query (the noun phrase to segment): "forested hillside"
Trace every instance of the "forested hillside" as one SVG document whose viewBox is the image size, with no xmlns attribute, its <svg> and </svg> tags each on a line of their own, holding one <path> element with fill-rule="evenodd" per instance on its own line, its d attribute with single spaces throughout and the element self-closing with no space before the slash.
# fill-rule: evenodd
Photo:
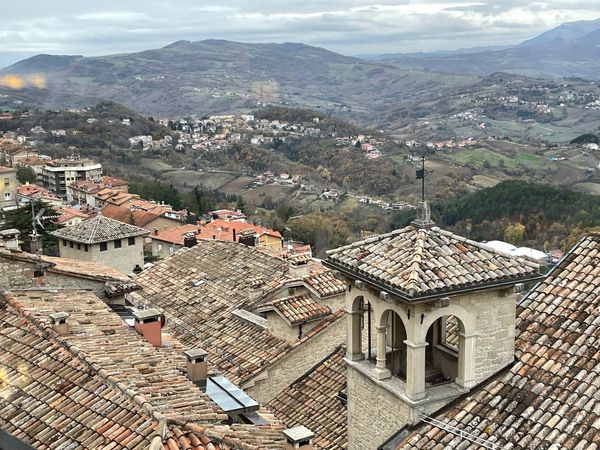
<svg viewBox="0 0 600 450">
<path fill-rule="evenodd" d="M 471 226 L 470 236 L 477 240 L 503 239 L 516 245 L 530 245 L 549 250 L 555 248 L 569 249 L 585 231 L 600 226 L 600 197 L 555 187 L 519 181 L 505 181 L 492 188 L 484 189 L 473 193 L 461 195 L 432 204 L 434 219 L 440 226 L 452 229 L 462 235 L 467 235 L 469 226 Z M 392 226 L 401 226 L 412 220 L 415 212 L 398 215 Z"/>
</svg>

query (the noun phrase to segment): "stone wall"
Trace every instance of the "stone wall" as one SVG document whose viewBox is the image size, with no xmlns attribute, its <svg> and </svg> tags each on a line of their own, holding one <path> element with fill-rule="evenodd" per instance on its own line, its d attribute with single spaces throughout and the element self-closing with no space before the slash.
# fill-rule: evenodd
<svg viewBox="0 0 600 450">
<path fill-rule="evenodd" d="M 77 249 L 77 244 L 73 242 L 73 248 L 68 240 L 65 245 L 64 240 L 60 240 L 59 250 L 61 257 L 85 261 L 100 262 L 119 271 L 124 274 L 131 274 L 136 265 L 143 266 L 144 262 L 144 255 L 143 250 L 144 240 L 144 236 L 135 236 L 135 245 L 129 245 L 127 238 L 121 240 L 121 248 L 115 248 L 114 241 L 107 242 L 107 250 L 101 252 L 99 244 L 89 245 L 87 251 L 85 251 L 85 246 L 81 243 Z"/>
<path fill-rule="evenodd" d="M 2 259 L 0 257 L 0 290 L 19 289 L 35 287 L 33 274 L 34 268 L 34 264 L 23 261 Z M 72 288 L 83 289 L 91 289 L 95 293 L 102 298 L 104 297 L 104 282 L 81 277 L 71 276 L 53 272 L 51 269 L 46 271 L 45 284 L 48 287 Z"/>
<path fill-rule="evenodd" d="M 346 342 L 346 320 L 343 316 L 317 334 L 294 349 L 263 373 L 258 375 L 253 381 L 242 386 L 249 395 L 261 404 L 266 404 L 283 390 L 329 355 L 340 345 Z"/>
<path fill-rule="evenodd" d="M 465 304 L 464 308 L 472 308 L 475 312 L 475 319 L 477 334 L 475 353 L 475 377 L 479 383 L 492 375 L 513 361 L 514 357 L 515 325 L 517 294 L 501 295 L 501 291 L 490 291 L 483 293 L 470 295 L 462 301 L 468 300 L 469 304 Z"/>
<path fill-rule="evenodd" d="M 348 450 L 360 450 L 375 449 L 387 440 L 401 428 L 409 422 L 409 409 L 405 403 L 370 379 L 348 366 L 347 372 L 348 376 Z"/>
</svg>

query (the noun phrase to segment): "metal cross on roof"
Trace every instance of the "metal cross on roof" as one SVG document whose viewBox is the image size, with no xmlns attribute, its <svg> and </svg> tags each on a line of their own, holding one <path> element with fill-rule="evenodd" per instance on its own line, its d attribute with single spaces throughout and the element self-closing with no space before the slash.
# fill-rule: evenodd
<svg viewBox="0 0 600 450">
<path fill-rule="evenodd" d="M 422 201 L 425 201 L 425 179 L 428 172 L 428 171 L 425 170 L 425 156 L 421 157 L 422 164 L 422 168 L 417 170 L 416 171 L 416 179 L 420 179 L 422 182 Z"/>
</svg>

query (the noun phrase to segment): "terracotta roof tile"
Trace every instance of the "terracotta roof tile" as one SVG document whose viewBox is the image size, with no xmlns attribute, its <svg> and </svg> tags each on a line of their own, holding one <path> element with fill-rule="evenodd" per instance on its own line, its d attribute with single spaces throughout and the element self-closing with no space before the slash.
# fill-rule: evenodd
<svg viewBox="0 0 600 450">
<path fill-rule="evenodd" d="M 347 270 L 363 276 L 366 280 L 383 284 L 398 295 L 407 299 L 414 299 L 424 296 L 462 289 L 477 285 L 490 284 L 534 278 L 539 275 L 537 265 L 520 258 L 510 257 L 480 243 L 472 241 L 436 227 L 428 229 L 410 226 L 390 233 L 376 236 L 328 252 L 328 258 L 325 262 L 326 266 L 341 270 Z"/>
<path fill-rule="evenodd" d="M 126 282 L 130 279 L 126 275 L 112 268 L 101 263 L 76 260 L 42 255 L 40 260 L 50 266 L 46 269 L 50 272 L 59 273 L 77 277 L 89 278 L 107 282 Z M 22 261 L 34 264 L 38 261 L 38 256 L 24 252 L 12 252 L 0 248 L 0 258 L 11 259 Z"/>
<path fill-rule="evenodd" d="M 132 390 L 131 398 L 141 404 L 145 404 L 148 411 L 179 420 L 202 420 L 209 421 L 226 417 L 217 406 L 182 373 L 185 365 L 184 347 L 172 338 L 168 347 L 155 348 L 151 345 L 92 293 L 88 291 L 66 290 L 57 291 L 32 290 L 15 292 L 6 294 L 7 302 L 43 330 L 51 327 L 49 313 L 68 312 L 69 335 L 54 337 L 75 357 L 84 361 L 101 375 L 124 392 L 128 389 Z M 193 411 L 189 405 L 194 405 Z"/>
<path fill-rule="evenodd" d="M 346 390 L 346 367 L 343 360 L 345 349 L 340 347 L 308 373 L 304 375 L 275 397 L 267 406 L 285 423 L 288 428 L 300 425 L 304 425 L 316 434 L 313 442 L 316 449 L 326 449 L 330 450 L 343 449 L 347 448 L 347 432 L 346 427 L 347 411 L 345 402 L 340 394 Z"/>
<path fill-rule="evenodd" d="M 331 309 L 327 306 L 320 305 L 309 296 L 305 295 L 298 295 L 274 300 L 269 303 L 276 310 L 289 322 L 294 325 L 320 319 L 325 317 L 331 315 Z"/>
<path fill-rule="evenodd" d="M 166 328 L 188 347 L 203 347 L 209 354 L 209 363 L 215 365 L 231 382 L 239 384 L 252 378 L 275 362 L 289 351 L 301 344 L 328 325 L 339 319 L 339 315 L 333 314 L 326 318 L 299 341 L 291 344 L 261 327 L 246 321 L 233 314 L 235 310 L 241 309 L 253 312 L 262 303 L 262 298 L 252 299 L 250 293 L 257 279 L 272 280 L 275 286 L 285 277 L 287 269 L 285 261 L 260 252 L 257 248 L 229 242 L 213 240 L 202 240 L 195 247 L 182 249 L 169 258 L 161 261 L 139 275 L 135 280 L 144 290 L 129 295 L 134 303 L 160 309 L 167 316 Z"/>
<path fill-rule="evenodd" d="M 336 278 L 331 271 L 325 271 L 315 275 L 311 275 L 303 280 L 316 291 L 318 292 L 321 297 L 326 297 L 334 295 L 339 295 L 345 293 L 346 286 L 344 282 Z"/>
<path fill-rule="evenodd" d="M 110 218 L 121 222 L 139 227 L 143 227 L 153 220 L 161 216 L 161 212 L 153 212 L 136 209 L 132 209 L 127 206 L 120 206 L 111 204 L 104 207 L 101 211 L 102 216 Z"/>
<path fill-rule="evenodd" d="M 600 235 L 592 235 L 582 239 L 550 273 L 547 279 L 537 285 L 517 306 L 517 321 L 516 362 L 510 370 L 470 393 L 469 397 L 439 415 L 438 419 L 473 435 L 492 441 L 500 448 L 548 449 L 552 448 L 577 449 L 591 449 L 600 447 L 600 398 L 598 391 L 600 384 L 600 298 L 599 269 Z M 442 449 L 467 448 L 464 440 L 449 432 L 427 424 L 408 437 L 398 448 L 404 450 L 438 448 Z"/>
</svg>

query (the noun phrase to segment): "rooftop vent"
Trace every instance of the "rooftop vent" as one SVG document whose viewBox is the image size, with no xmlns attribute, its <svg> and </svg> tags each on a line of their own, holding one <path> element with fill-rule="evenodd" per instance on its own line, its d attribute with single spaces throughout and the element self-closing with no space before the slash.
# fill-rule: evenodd
<svg viewBox="0 0 600 450">
<path fill-rule="evenodd" d="M 58 335 L 63 336 L 70 334 L 70 327 L 68 322 L 69 314 L 66 312 L 58 312 L 49 314 L 49 316 L 52 321 L 52 328 Z"/>
<path fill-rule="evenodd" d="M 284 430 L 283 433 L 286 438 L 287 443 L 285 449 L 288 450 L 296 449 L 309 450 L 313 450 L 312 441 L 314 437 L 314 433 L 303 425 Z"/>
</svg>

